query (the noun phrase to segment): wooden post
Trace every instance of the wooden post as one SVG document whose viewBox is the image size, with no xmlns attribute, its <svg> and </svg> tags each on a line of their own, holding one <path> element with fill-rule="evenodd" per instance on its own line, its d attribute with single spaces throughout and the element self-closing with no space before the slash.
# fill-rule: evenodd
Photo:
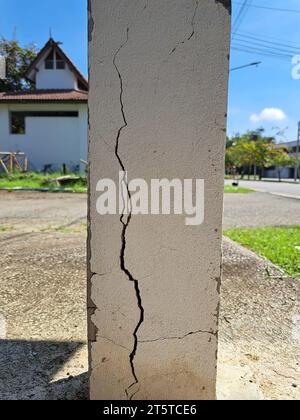
<svg viewBox="0 0 300 420">
<path fill-rule="evenodd" d="M 11 174 L 14 172 L 13 167 L 13 155 L 14 154 L 10 153 L 9 158 L 9 168 L 10 168 L 9 170 Z"/>
</svg>

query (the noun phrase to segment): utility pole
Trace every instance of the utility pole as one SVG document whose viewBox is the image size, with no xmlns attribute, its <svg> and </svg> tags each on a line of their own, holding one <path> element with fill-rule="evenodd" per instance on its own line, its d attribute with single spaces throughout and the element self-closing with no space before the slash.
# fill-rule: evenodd
<svg viewBox="0 0 300 420">
<path fill-rule="evenodd" d="M 297 139 L 296 154 L 296 158 L 295 175 L 295 182 L 297 182 L 299 175 L 299 164 L 300 164 L 299 160 L 300 154 L 300 120 L 298 123 L 298 132 Z"/>
</svg>

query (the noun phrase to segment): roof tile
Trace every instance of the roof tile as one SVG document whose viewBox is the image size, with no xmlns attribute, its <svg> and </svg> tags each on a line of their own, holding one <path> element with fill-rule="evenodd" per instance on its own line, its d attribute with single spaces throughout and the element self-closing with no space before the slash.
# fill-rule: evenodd
<svg viewBox="0 0 300 420">
<path fill-rule="evenodd" d="M 43 102 L 45 103 L 50 102 L 79 102 L 86 103 L 88 99 L 88 93 L 83 91 L 67 90 L 34 90 L 36 91 L 18 92 L 0 92 L 0 103 L 26 103 Z"/>
</svg>

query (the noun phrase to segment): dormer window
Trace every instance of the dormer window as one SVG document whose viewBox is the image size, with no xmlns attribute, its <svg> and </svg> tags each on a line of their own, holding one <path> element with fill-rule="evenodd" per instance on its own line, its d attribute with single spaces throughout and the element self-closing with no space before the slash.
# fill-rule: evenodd
<svg viewBox="0 0 300 420">
<path fill-rule="evenodd" d="M 64 58 L 57 52 L 56 53 L 56 69 L 59 70 L 64 70 L 66 65 Z"/>
<path fill-rule="evenodd" d="M 52 50 L 47 57 L 45 61 L 45 69 L 48 70 L 55 70 L 53 69 L 61 70 L 65 70 L 66 66 L 66 63 L 63 56 L 58 52 L 56 52 L 53 50 Z"/>
<path fill-rule="evenodd" d="M 45 69 L 48 70 L 53 70 L 54 68 L 54 52 L 53 49 L 47 57 L 45 61 Z"/>
</svg>

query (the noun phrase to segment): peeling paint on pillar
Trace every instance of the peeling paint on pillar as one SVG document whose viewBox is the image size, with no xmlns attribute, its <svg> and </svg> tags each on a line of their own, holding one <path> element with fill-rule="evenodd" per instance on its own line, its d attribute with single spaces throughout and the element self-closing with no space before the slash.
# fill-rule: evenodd
<svg viewBox="0 0 300 420">
<path fill-rule="evenodd" d="M 215 399 L 222 226 L 224 158 L 230 28 L 230 1 L 212 0 L 90 0 L 90 103 L 89 125 L 90 129 L 89 286 L 91 398 L 112 400 L 133 399 L 160 400 Z M 110 178 L 118 182 L 120 170 L 127 170 L 129 179 L 142 178 L 148 181 L 152 179 L 205 179 L 205 223 L 200 227 L 186 227 L 183 216 L 144 216 L 120 215 L 100 217 L 96 211 L 96 186 L 99 179 Z"/>
<path fill-rule="evenodd" d="M 219 3 L 223 5 L 226 9 L 231 16 L 232 10 L 232 1 L 230 0 L 215 0 L 216 3 Z"/>
</svg>

